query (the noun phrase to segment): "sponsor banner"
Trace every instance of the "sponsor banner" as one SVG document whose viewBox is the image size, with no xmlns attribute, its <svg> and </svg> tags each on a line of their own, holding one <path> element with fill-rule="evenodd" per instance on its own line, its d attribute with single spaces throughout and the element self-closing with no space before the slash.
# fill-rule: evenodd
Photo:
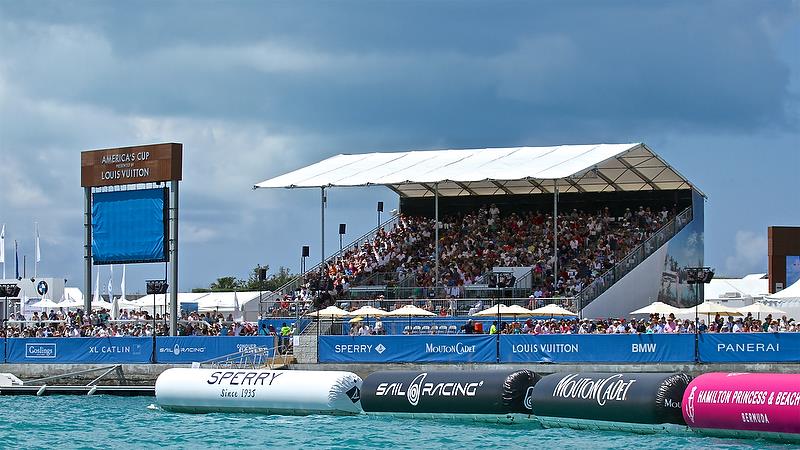
<svg viewBox="0 0 800 450">
<path fill-rule="evenodd" d="M 679 335 L 653 334 L 634 334 L 632 335 L 502 335 L 500 339 L 500 362 L 568 363 L 579 362 L 644 363 L 675 362 L 694 362 L 694 335 L 687 334 Z"/>
<path fill-rule="evenodd" d="M 373 362 L 378 363 L 387 362 L 399 362 L 486 363 L 496 362 L 496 340 L 494 336 L 484 335 L 430 336 L 404 336 L 320 336 L 318 345 L 320 362 Z"/>
<path fill-rule="evenodd" d="M 708 373 L 698 376 L 687 388 L 683 397 L 683 415 L 688 425 L 693 428 L 739 430 L 790 433 L 798 433 L 800 426 L 797 419 L 800 415 L 800 375 L 794 374 L 748 373 Z"/>
<path fill-rule="evenodd" d="M 800 362 L 800 333 L 724 333 L 716 334 L 706 333 L 699 336 L 699 354 L 701 362 Z"/>
<path fill-rule="evenodd" d="M 655 424 L 668 423 L 682 424 L 681 402 L 684 391 L 691 379 L 688 375 L 680 373 L 558 373 L 545 376 L 534 386 L 532 402 L 534 414 L 541 417 L 554 417 L 615 422 Z"/>
<path fill-rule="evenodd" d="M 98 363 L 105 364 L 128 363 L 146 363 L 150 362 L 152 350 L 152 338 L 112 337 L 110 338 L 13 338 L 7 340 L 7 363 Z"/>
<path fill-rule="evenodd" d="M 441 413 L 464 414 L 499 414 L 516 413 L 531 414 L 531 389 L 540 377 L 529 370 L 513 371 L 459 371 L 418 372 L 414 371 L 384 371 L 371 373 L 364 381 L 361 392 L 362 407 L 366 413 Z"/>
<path fill-rule="evenodd" d="M 216 337 L 188 336 L 186 337 L 157 337 L 156 344 L 156 363 L 185 363 L 200 362 L 248 350 L 259 348 L 268 350 L 268 356 L 273 356 L 275 344 L 273 336 L 242 336 L 236 337 L 228 336 Z"/>
</svg>

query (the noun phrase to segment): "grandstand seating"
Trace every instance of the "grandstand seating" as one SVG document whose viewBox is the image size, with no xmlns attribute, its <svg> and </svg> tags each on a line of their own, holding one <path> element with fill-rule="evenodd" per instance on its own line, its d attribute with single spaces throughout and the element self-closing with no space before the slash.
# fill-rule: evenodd
<svg viewBox="0 0 800 450">
<path fill-rule="evenodd" d="M 620 216 L 610 215 L 607 208 L 591 214 L 575 209 L 559 215 L 559 273 L 554 277 L 552 251 L 552 215 L 535 211 L 513 212 L 505 215 L 493 204 L 471 212 L 444 217 L 440 224 L 440 279 L 447 292 L 457 297 L 463 295 L 465 287 L 479 283 L 491 285 L 496 281 L 485 276 L 496 266 L 515 267 L 532 267 L 532 291 L 541 297 L 573 296 L 675 216 L 678 210 L 643 206 L 628 208 Z M 373 239 L 327 263 L 321 281 L 317 272 L 310 274 L 310 283 L 343 296 L 352 288 L 376 280 L 376 274 L 396 273 L 394 280 L 410 280 L 409 286 L 429 287 L 433 286 L 434 224 L 431 218 L 402 216 L 390 230 L 379 229 Z M 379 277 L 383 283 L 393 278 L 385 276 Z"/>
</svg>

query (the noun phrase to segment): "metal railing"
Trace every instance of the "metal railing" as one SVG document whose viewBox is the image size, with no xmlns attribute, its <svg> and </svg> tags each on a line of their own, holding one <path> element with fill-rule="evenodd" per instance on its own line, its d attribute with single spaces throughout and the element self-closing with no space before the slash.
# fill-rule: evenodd
<svg viewBox="0 0 800 450">
<path fill-rule="evenodd" d="M 689 206 L 670 221 L 636 247 L 611 268 L 596 278 L 576 296 L 578 309 L 583 309 L 595 299 L 605 292 L 615 283 L 620 280 L 658 249 L 666 243 L 692 221 L 693 217 L 692 207 Z"/>
<path fill-rule="evenodd" d="M 335 306 L 348 311 L 357 309 L 363 306 L 372 306 L 387 311 L 391 311 L 403 306 L 411 304 L 419 307 L 441 317 L 461 317 L 466 316 L 500 303 L 510 306 L 516 305 L 531 309 L 540 307 L 553 303 L 578 314 L 576 297 L 537 298 L 523 297 L 499 297 L 494 298 L 489 297 L 479 298 L 384 298 L 354 299 L 341 299 L 335 301 Z M 313 326 L 318 322 L 314 318 L 300 334 L 315 334 Z M 277 316 L 264 317 L 270 319 L 293 319 L 294 315 L 285 317 Z M 312 311 L 311 307 L 302 311 L 302 316 Z M 324 318 L 319 323 L 330 323 L 330 319 Z"/>
<path fill-rule="evenodd" d="M 200 363 L 199 366 L 204 368 L 221 369 L 258 369 L 263 367 L 267 367 L 271 368 L 275 367 L 276 358 L 279 354 L 277 347 L 252 347 L 241 351 L 225 355 L 209 360 Z"/>
</svg>

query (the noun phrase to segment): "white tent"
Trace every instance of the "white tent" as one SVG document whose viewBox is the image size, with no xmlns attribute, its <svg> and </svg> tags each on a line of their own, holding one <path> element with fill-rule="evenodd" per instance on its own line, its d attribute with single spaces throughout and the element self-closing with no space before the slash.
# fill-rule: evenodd
<svg viewBox="0 0 800 450">
<path fill-rule="evenodd" d="M 780 291 L 773 294 L 769 294 L 766 298 L 770 300 L 795 300 L 800 301 L 800 280 L 790 286 Z"/>
<path fill-rule="evenodd" d="M 787 316 L 796 320 L 800 319 L 800 280 L 785 289 L 769 295 L 763 299 L 763 303 L 781 310 L 785 311 Z"/>
<path fill-rule="evenodd" d="M 434 197 L 432 183 L 438 183 L 438 196 L 552 193 L 554 183 L 539 183 L 534 180 L 558 180 L 559 192 L 595 192 L 687 189 L 693 185 L 643 143 L 618 144 L 563 145 L 559 146 L 468 149 L 355 154 L 340 154 L 311 165 L 256 184 L 254 188 L 321 188 L 339 186 L 386 185 L 403 197 Z"/>
<path fill-rule="evenodd" d="M 48 298 L 42 298 L 41 300 L 29 306 L 33 308 L 48 309 L 55 309 L 63 306 L 58 303 L 54 302 Z"/>
<path fill-rule="evenodd" d="M 259 292 L 246 291 L 242 292 L 212 292 L 198 299 L 198 310 L 201 312 L 210 312 L 215 311 L 227 313 L 233 313 L 235 316 L 240 313 L 246 305 L 253 301 L 258 302 Z"/>
<path fill-rule="evenodd" d="M 768 295 L 768 279 L 764 278 L 764 274 L 752 274 L 739 279 L 712 279 L 711 282 L 704 287 L 704 300 L 723 303 L 727 306 L 736 307 L 745 306 Z"/>
</svg>

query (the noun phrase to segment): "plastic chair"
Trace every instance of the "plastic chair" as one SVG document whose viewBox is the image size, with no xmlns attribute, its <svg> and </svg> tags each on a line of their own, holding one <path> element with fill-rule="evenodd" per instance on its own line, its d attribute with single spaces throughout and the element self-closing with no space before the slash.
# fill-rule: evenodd
<svg viewBox="0 0 800 450">
<path fill-rule="evenodd" d="M 422 334 L 430 334 L 430 326 L 426 325 L 424 326 L 422 326 L 420 332 Z"/>
<path fill-rule="evenodd" d="M 441 334 L 447 334 L 448 332 L 448 327 L 445 325 L 440 325 L 438 328 L 438 333 Z"/>
<path fill-rule="evenodd" d="M 416 335 L 420 334 L 421 329 L 422 328 L 419 325 L 413 326 L 412 330 L 414 335 L 415 333 Z"/>
<path fill-rule="evenodd" d="M 454 325 L 450 325 L 448 328 L 448 334 L 457 334 L 457 327 Z"/>
<path fill-rule="evenodd" d="M 403 334 L 411 334 L 412 330 L 410 326 L 406 325 L 403 330 Z"/>
</svg>

